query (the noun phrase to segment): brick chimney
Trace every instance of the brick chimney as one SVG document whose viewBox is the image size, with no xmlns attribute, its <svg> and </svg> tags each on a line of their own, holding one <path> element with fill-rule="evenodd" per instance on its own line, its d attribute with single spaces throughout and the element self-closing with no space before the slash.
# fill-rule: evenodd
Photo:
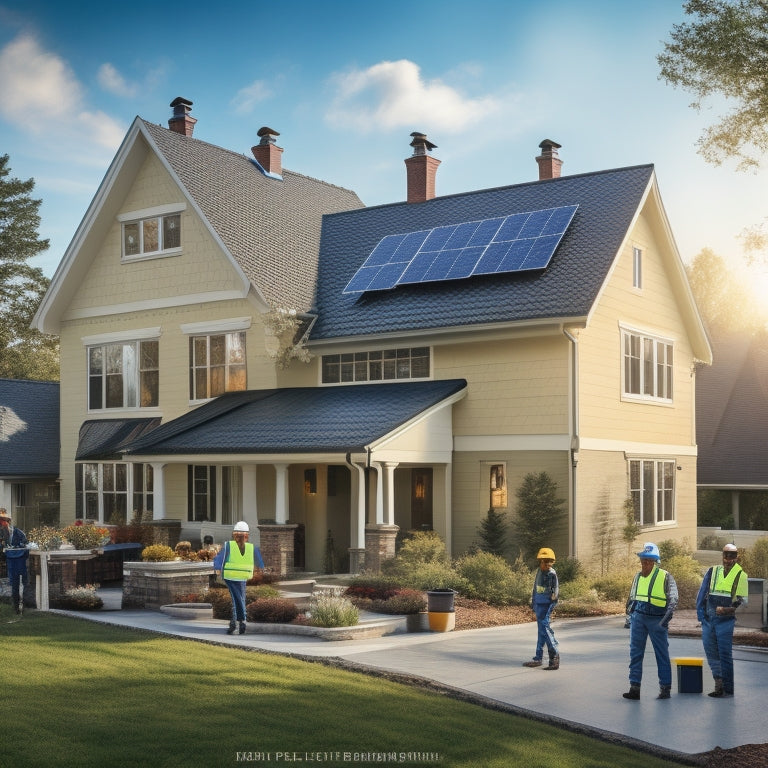
<svg viewBox="0 0 768 768">
<path fill-rule="evenodd" d="M 418 203 L 433 199 L 435 195 L 435 177 L 440 161 L 427 154 L 437 146 L 429 141 L 426 135 L 418 132 L 414 132 L 410 134 L 412 138 L 410 145 L 413 149 L 413 155 L 404 161 L 407 169 L 407 203 Z"/>
<path fill-rule="evenodd" d="M 266 173 L 281 176 L 282 174 L 281 156 L 284 150 L 276 145 L 276 137 L 280 135 L 278 132 L 265 126 L 259 129 L 257 134 L 260 138 L 259 144 L 252 147 L 252 152 L 256 160 Z"/>
<path fill-rule="evenodd" d="M 191 137 L 197 120 L 189 115 L 190 109 L 194 103 L 181 97 L 177 97 L 169 104 L 173 109 L 173 115 L 168 121 L 169 129 L 182 135 Z"/>
<path fill-rule="evenodd" d="M 542 155 L 535 157 L 539 167 L 539 180 L 559 178 L 561 174 L 561 168 L 563 161 L 559 158 L 557 150 L 562 147 L 561 145 L 549 139 L 545 139 L 539 145 Z"/>
</svg>

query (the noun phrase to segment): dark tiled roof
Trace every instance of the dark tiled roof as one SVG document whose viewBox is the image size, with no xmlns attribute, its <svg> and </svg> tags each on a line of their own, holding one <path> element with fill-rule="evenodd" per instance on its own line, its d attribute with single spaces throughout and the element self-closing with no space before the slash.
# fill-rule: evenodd
<svg viewBox="0 0 768 768">
<path fill-rule="evenodd" d="M 698 370 L 696 384 L 696 410 L 698 455 L 697 470 L 697 483 L 704 486 L 721 485 L 735 488 L 755 485 L 768 487 L 768 335 L 762 334 L 752 339 L 741 337 L 728 338 L 714 342 L 714 361 L 711 367 L 703 367 Z"/>
<path fill-rule="evenodd" d="M 60 444 L 59 439 L 59 382 L 0 379 L 0 476 L 29 477 L 57 477 L 59 473 Z"/>
<path fill-rule="evenodd" d="M 467 385 L 463 379 L 437 381 L 260 390 L 226 394 L 181 417 L 162 425 L 148 435 L 127 447 L 126 452 L 141 455 L 182 454 L 289 453 L 310 452 L 343 453 L 361 450 L 425 410 L 462 391 Z"/>
<path fill-rule="evenodd" d="M 160 418 L 146 418 L 142 419 L 116 419 L 94 420 L 84 422 L 80 429 L 77 451 L 75 461 L 81 461 L 89 460 L 93 461 L 119 458 L 123 447 L 142 436 L 156 427 L 160 425 Z"/>
<path fill-rule="evenodd" d="M 152 139 L 249 279 L 273 306 L 307 310 L 313 302 L 322 214 L 360 207 L 362 203 L 354 192 L 284 169 L 282 181 L 268 178 L 257 168 L 252 157 L 239 154 L 175 132 L 148 122 L 142 121 Z"/>
<path fill-rule="evenodd" d="M 319 318 L 312 331 L 312 340 L 412 330 L 565 317 L 584 317 L 591 308 L 634 218 L 654 172 L 650 164 L 437 198 L 421 204 L 400 203 L 328 215 L 323 221 L 317 303 Z M 479 277 L 424 285 L 403 285 L 389 291 L 344 295 L 342 290 L 382 237 L 455 223 L 573 204 L 579 207 L 548 268 L 540 272 Z"/>
</svg>

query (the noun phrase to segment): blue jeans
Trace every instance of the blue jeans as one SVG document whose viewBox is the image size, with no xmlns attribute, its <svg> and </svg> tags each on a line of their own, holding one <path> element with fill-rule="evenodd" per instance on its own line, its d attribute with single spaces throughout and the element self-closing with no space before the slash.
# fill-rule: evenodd
<svg viewBox="0 0 768 768">
<path fill-rule="evenodd" d="M 558 651 L 558 643 L 550 626 L 550 616 L 555 606 L 555 603 L 547 603 L 543 604 L 534 604 L 533 608 L 536 616 L 538 631 L 535 659 L 542 660 L 544 646 L 546 645 L 549 656 L 552 657 L 556 655 Z"/>
<path fill-rule="evenodd" d="M 651 615 L 634 611 L 631 616 L 629 680 L 631 684 L 640 685 L 642 679 L 644 654 L 649 636 L 655 653 L 659 682 L 659 686 L 671 686 L 672 680 L 667 628 L 660 625 L 664 615 Z"/>
<path fill-rule="evenodd" d="M 13 558 L 9 557 L 7 560 L 7 573 L 11 587 L 12 593 L 12 598 L 14 607 L 18 605 L 22 600 L 21 585 L 26 586 L 28 582 L 27 558 Z"/>
<path fill-rule="evenodd" d="M 246 621 L 245 605 L 246 581 L 241 581 L 224 580 L 229 590 L 232 600 L 232 617 L 230 623 L 233 627 L 237 621 L 244 622 Z"/>
<path fill-rule="evenodd" d="M 734 616 L 720 617 L 705 618 L 702 622 L 702 640 L 708 663 L 714 678 L 721 678 L 723 682 L 723 690 L 731 696 L 734 692 L 734 672 L 732 652 L 732 645 L 735 620 Z"/>
</svg>

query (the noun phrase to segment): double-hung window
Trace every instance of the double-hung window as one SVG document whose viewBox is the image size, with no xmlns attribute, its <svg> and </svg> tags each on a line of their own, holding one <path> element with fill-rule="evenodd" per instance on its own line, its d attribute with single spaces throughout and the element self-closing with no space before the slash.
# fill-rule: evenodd
<svg viewBox="0 0 768 768">
<path fill-rule="evenodd" d="M 153 477 L 151 465 L 120 462 L 111 462 L 97 463 L 86 462 L 76 464 L 76 518 L 94 520 L 103 523 L 124 524 L 131 520 L 135 512 L 153 512 Z"/>
<path fill-rule="evenodd" d="M 673 522 L 675 518 L 675 475 L 676 461 L 667 459 L 629 459 L 629 475 L 630 495 L 632 500 L 636 522 L 644 526 L 651 526 Z"/>
<path fill-rule="evenodd" d="M 622 333 L 623 357 L 623 396 L 628 399 L 653 400 L 671 402 L 673 398 L 673 343 L 668 340 L 624 329 Z"/>
<path fill-rule="evenodd" d="M 155 338 L 129 341 L 115 341 L 87 345 L 88 381 L 88 410 L 151 408 L 158 406 L 159 394 L 159 341 Z"/>
<path fill-rule="evenodd" d="M 122 242 L 122 257 L 124 261 L 146 258 L 152 258 L 180 253 L 181 247 L 181 211 L 186 207 L 182 204 L 172 204 L 118 215 L 121 224 Z"/>
<path fill-rule="evenodd" d="M 242 517 L 242 468 L 237 466 L 188 465 L 188 522 L 219 522 L 229 526 Z"/>
<path fill-rule="evenodd" d="M 189 341 L 190 371 L 190 399 L 194 401 L 212 398 L 229 391 L 241 391 L 246 389 L 246 336 L 244 331 L 209 335 L 190 336 Z"/>
</svg>

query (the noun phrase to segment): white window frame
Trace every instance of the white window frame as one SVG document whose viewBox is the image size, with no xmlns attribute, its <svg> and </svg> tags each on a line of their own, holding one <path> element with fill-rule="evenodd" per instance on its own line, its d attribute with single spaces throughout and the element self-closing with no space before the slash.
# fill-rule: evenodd
<svg viewBox="0 0 768 768">
<path fill-rule="evenodd" d="M 128 262 L 167 257 L 182 253 L 181 233 L 182 227 L 182 212 L 187 208 L 185 203 L 156 206 L 151 208 L 119 214 L 117 218 L 121 225 L 121 261 Z M 126 228 L 137 225 L 138 251 L 130 254 L 126 253 Z M 177 224 L 178 232 L 178 243 L 166 248 L 165 241 L 165 219 L 169 220 L 169 225 L 173 223 Z M 145 243 L 146 230 L 145 223 L 155 221 L 157 236 L 157 247 L 147 250 Z"/>
<path fill-rule="evenodd" d="M 633 288 L 640 290 L 643 288 L 643 272 L 642 268 L 643 264 L 643 251 L 638 247 L 633 247 Z"/>
<path fill-rule="evenodd" d="M 133 518 L 135 495 L 141 493 L 143 512 L 153 512 L 153 477 L 151 465 L 117 461 L 95 462 L 84 461 L 75 463 L 75 470 L 77 474 L 76 484 L 76 505 L 79 509 L 76 519 L 94 519 L 98 522 L 109 524 L 111 519 L 105 519 L 105 496 L 123 496 L 125 500 L 126 524 Z M 125 489 L 104 489 L 111 475 L 113 481 L 117 479 L 121 467 L 125 474 Z M 89 487 L 85 470 L 89 467 L 95 468 L 95 487 Z M 97 514 L 95 518 L 87 514 L 89 496 L 94 497 Z M 135 474 L 137 467 L 141 467 L 143 489 L 138 490 L 135 486 Z"/>
<path fill-rule="evenodd" d="M 621 382 L 623 400 L 664 404 L 672 404 L 674 399 L 674 341 L 668 338 L 626 327 L 621 327 L 621 363 L 622 367 Z"/>
<path fill-rule="evenodd" d="M 339 386 L 366 383 L 378 383 L 386 381 L 431 380 L 433 365 L 431 346 L 421 345 L 417 347 L 401 347 L 326 354 L 322 355 L 319 374 L 321 386 Z M 422 376 L 413 376 L 413 361 L 425 358 L 427 362 L 427 373 Z M 426 354 L 413 355 L 414 351 L 426 350 Z M 332 366 L 336 367 L 336 375 L 327 375 L 333 372 Z"/>
<path fill-rule="evenodd" d="M 189 397 L 191 403 L 205 402 L 227 392 L 234 391 L 243 391 L 247 389 L 247 335 L 244 330 L 194 335 L 189 335 Z M 212 340 L 219 337 L 223 338 L 224 348 L 224 361 L 222 365 L 213 366 L 211 362 L 211 344 Z M 212 372 L 214 368 L 223 368 L 224 376 L 224 386 L 222 391 L 212 395 Z M 196 342 L 205 340 L 206 350 L 205 362 L 201 363 L 196 360 Z M 235 336 L 239 340 L 242 351 L 242 360 L 238 361 L 231 360 Z M 204 370 L 206 374 L 205 394 L 201 396 L 198 392 L 197 373 Z M 234 370 L 243 371 L 243 387 L 233 390 Z"/>
<path fill-rule="evenodd" d="M 670 526 L 676 524 L 676 474 L 677 464 L 676 459 L 664 458 L 628 457 L 628 483 L 635 513 L 635 521 L 644 527 Z M 633 464 L 636 465 L 637 481 L 633 482 Z"/>
<path fill-rule="evenodd" d="M 188 465 L 187 523 L 217 523 L 229 525 L 242 518 L 243 478 L 242 467 L 238 465 Z M 195 495 L 206 496 L 206 520 L 197 519 L 194 500 Z M 196 487 L 197 482 L 206 482 L 205 493 L 198 493 Z M 196 477 L 196 470 L 204 470 L 205 478 Z"/>
<path fill-rule="evenodd" d="M 116 336 L 87 337 L 83 339 L 86 347 L 86 405 L 89 413 L 120 410 L 131 411 L 155 409 L 159 408 L 159 329 L 146 329 L 146 333 L 138 333 L 139 338 L 126 339 Z M 122 380 L 123 396 L 121 405 L 107 405 L 108 379 L 110 375 L 119 375 Z M 142 382 L 142 374 L 148 374 L 154 371 L 156 375 L 153 403 L 145 405 L 141 404 Z M 143 368 L 143 345 L 149 343 L 157 343 L 157 368 Z M 121 347 L 120 372 L 110 372 L 107 365 L 110 347 Z M 91 382 L 98 377 L 100 381 L 101 401 L 100 405 L 93 407 L 91 400 Z M 96 349 L 100 350 L 101 362 L 101 372 L 92 372 L 92 354 Z"/>
</svg>

